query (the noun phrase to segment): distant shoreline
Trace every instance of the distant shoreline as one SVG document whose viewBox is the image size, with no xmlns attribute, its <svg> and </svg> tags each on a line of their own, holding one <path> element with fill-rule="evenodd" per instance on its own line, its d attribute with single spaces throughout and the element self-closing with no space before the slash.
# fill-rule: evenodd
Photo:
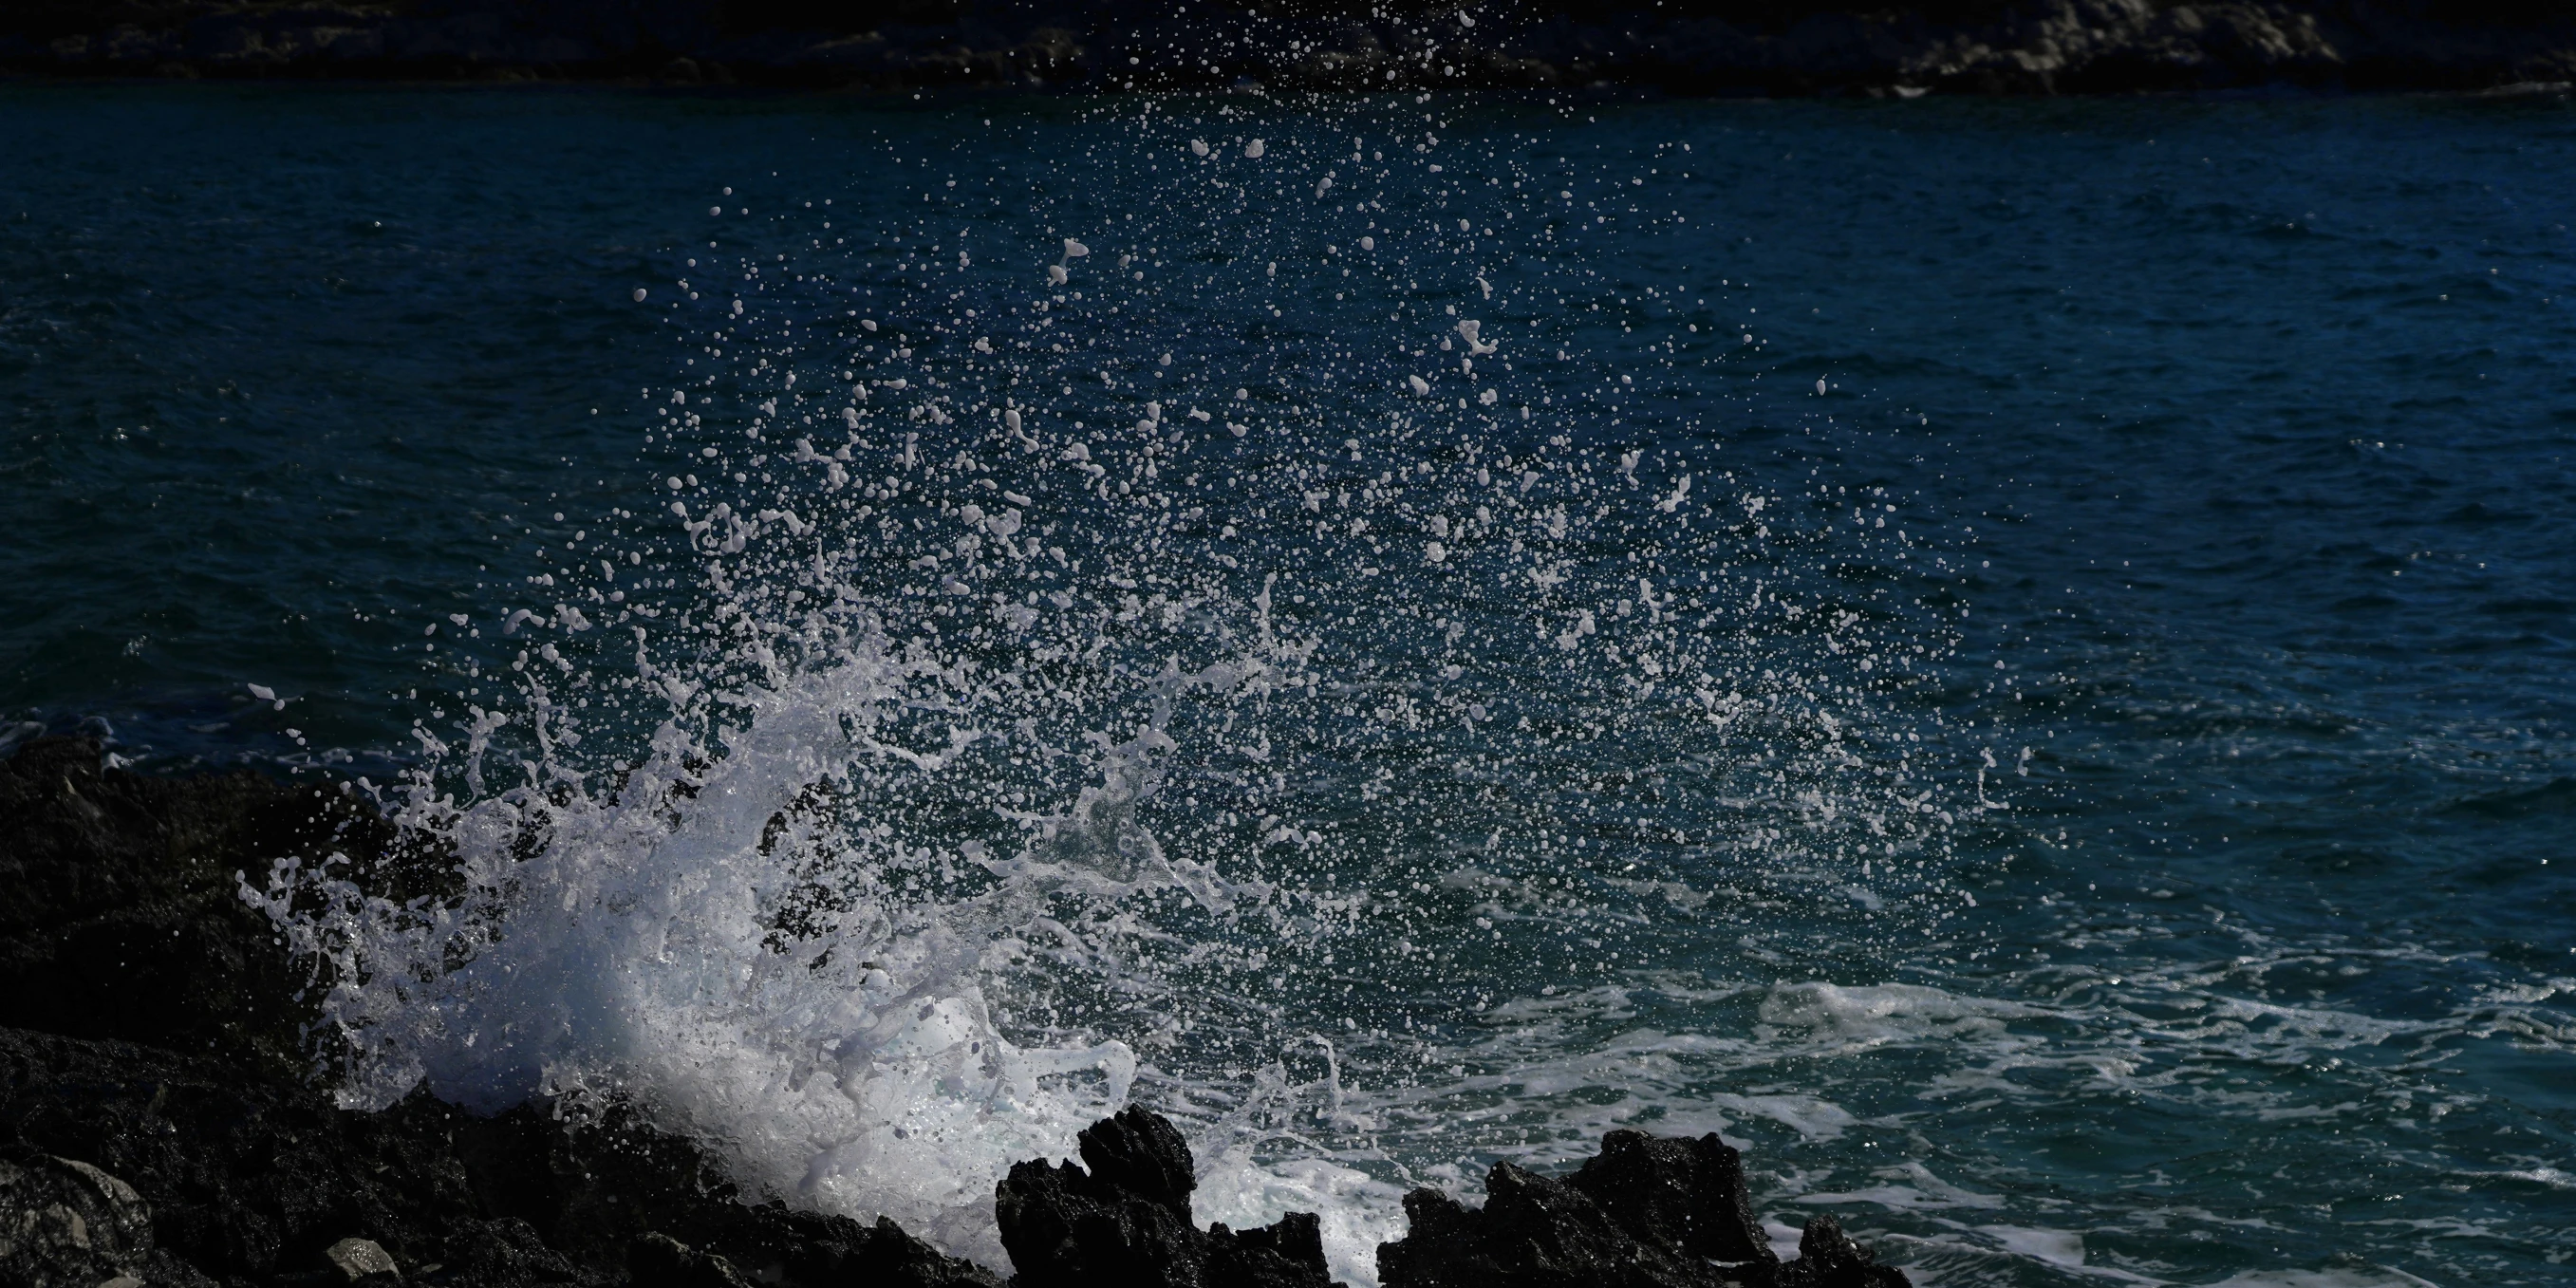
<svg viewBox="0 0 2576 1288">
<path fill-rule="evenodd" d="M 1640 89 L 1685 97 L 2101 95 L 2280 89 L 2367 92 L 2557 90 L 2576 82 L 2576 8 L 2519 0 L 2447 5 L 2388 1 L 2173 4 L 2145 0 L 1944 0 L 1898 7 L 1792 0 L 1691 0 L 1637 9 L 1542 5 L 1423 6 L 1322 3 L 1288 15 L 1251 7 L 907 1 L 833 8 L 805 0 L 414 0 L 391 4 L 226 3 L 219 0 L 26 0 L 0 8 L 0 75 L 64 78 L 586 83 L 880 90 L 968 87 L 1093 91 L 1208 90 Z"/>
</svg>

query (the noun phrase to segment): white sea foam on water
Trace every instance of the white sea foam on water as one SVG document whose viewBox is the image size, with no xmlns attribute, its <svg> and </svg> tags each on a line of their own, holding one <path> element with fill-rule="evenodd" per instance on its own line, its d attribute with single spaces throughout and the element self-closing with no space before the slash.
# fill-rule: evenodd
<svg viewBox="0 0 2576 1288">
<path fill-rule="evenodd" d="M 2350 1268 L 2267 1270 L 2241 1273 L 2208 1286 L 2212 1288 L 2437 1288 L 2431 1282 L 2405 1272 L 2378 1266 L 2359 1266 Z"/>
</svg>

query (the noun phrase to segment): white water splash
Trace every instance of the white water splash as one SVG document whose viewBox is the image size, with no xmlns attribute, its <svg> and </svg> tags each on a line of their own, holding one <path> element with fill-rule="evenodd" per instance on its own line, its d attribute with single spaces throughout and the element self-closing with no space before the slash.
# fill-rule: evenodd
<svg viewBox="0 0 2576 1288">
<path fill-rule="evenodd" d="M 1367 317 L 1394 299 L 1388 353 L 1318 342 L 1288 374 L 1216 365 L 1227 345 L 1139 320 L 1187 296 L 1251 327 L 1278 316 L 1279 264 L 1318 306 L 1354 289 L 1339 256 L 1266 257 L 1310 234 L 1299 199 L 1244 217 L 1224 189 L 1131 232 L 1123 209 L 1062 212 L 1088 241 L 1036 226 L 981 270 L 934 225 L 889 225 L 876 273 L 798 254 L 803 294 L 745 292 L 690 320 L 692 352 L 743 364 L 651 402 L 648 443 L 669 526 L 641 531 L 600 582 L 506 614 L 519 700 L 507 714 L 477 706 L 458 746 L 422 732 L 429 757 L 393 806 L 414 841 L 453 852 L 452 893 L 398 905 L 363 894 L 366 874 L 279 868 L 250 891 L 334 981 L 323 1010 L 348 1052 L 347 1103 L 381 1106 L 420 1086 L 483 1109 L 538 1096 L 630 1098 L 658 1125 L 703 1140 L 747 1191 L 850 1214 L 887 1214 L 941 1246 L 999 1264 L 991 1186 L 1014 1160 L 1066 1155 L 1075 1131 L 1136 1095 L 1176 1115 L 1201 1151 L 1200 1219 L 1260 1225 L 1291 1209 L 1321 1212 L 1335 1274 L 1364 1285 L 1411 1181 L 1467 1179 L 1497 1143 L 1450 1107 L 1513 1096 L 1549 1122 L 1549 1150 L 1633 1118 L 1591 1098 L 1628 1057 L 1716 1051 L 1724 1040 L 1676 1032 L 1642 1044 L 1589 1032 L 1652 952 L 1688 952 L 1747 903 L 1824 891 L 1855 926 L 1939 921 L 1894 902 L 1937 887 L 1947 797 L 1889 768 L 1920 752 L 1883 733 L 1868 671 L 1915 639 L 1841 606 L 1771 539 L 1761 491 L 1698 460 L 1715 450 L 1619 429 L 1643 368 L 1535 378 L 1497 338 L 1532 310 L 1451 213 L 1347 240 L 1447 268 L 1452 305 L 1406 313 L 1423 262 L 1369 266 Z M 1783 999 L 1778 1023 L 1827 1031 L 1923 1009 L 1830 990 Z M 1767 1094 L 1700 1101 L 1833 1140 L 1853 1119 L 1829 1101 Z M 1517 1014 L 1573 1019 L 1541 1050 L 1501 1058 L 1485 1025 Z M 1487 386 L 1444 398 L 1416 364 L 1457 336 Z M 859 319 L 826 268 L 883 289 Z M 1144 279 L 1171 263 L 1221 263 L 1205 281 Z M 1351 199 L 1391 193 L 1354 172 Z M 1667 1128 L 1694 1111 L 1660 1098 Z"/>
</svg>

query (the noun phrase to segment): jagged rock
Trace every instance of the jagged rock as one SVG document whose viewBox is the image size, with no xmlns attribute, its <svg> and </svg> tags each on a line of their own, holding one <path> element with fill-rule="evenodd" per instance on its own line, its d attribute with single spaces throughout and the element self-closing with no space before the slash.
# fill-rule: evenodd
<svg viewBox="0 0 2576 1288">
<path fill-rule="evenodd" d="M 61 1283 L 93 1284 L 119 1276 L 140 1265 L 151 1246 L 151 1219 L 148 1207 L 129 1185 L 91 1165 L 20 1149 L 0 1158 L 0 1282 L 34 1284 Z"/>
<path fill-rule="evenodd" d="M 169 1288 L 215 1288 L 211 1280 L 154 1245 L 150 1205 L 126 1182 L 88 1163 L 44 1154 L 21 1144 L 0 1147 L 0 1285 L 66 1284 L 139 1287 L 146 1282 Z"/>
<path fill-rule="evenodd" d="M 793 1288 L 859 1283 L 887 1288 L 1001 1288 L 992 1273 L 934 1250 L 896 1227 L 747 1201 L 692 1142 L 657 1132 L 617 1107 L 589 1122 L 563 1118 L 539 1104 L 485 1119 L 419 1094 L 380 1114 L 342 1111 L 300 1079 L 265 1076 L 219 1057 L 190 1056 L 138 1045 L 0 1029 L 0 1132 L 15 1136 L 13 1163 L 52 1156 L 96 1158 L 150 1204 L 149 1226 L 169 1260 L 123 1265 L 110 1256 L 90 1285 L 126 1269 L 153 1284 L 185 1288 L 217 1279 L 319 1285 L 353 1282 L 326 1255 L 344 1240 L 369 1240 L 403 1270 L 403 1282 L 453 1288 L 534 1288 L 538 1285 L 609 1285 L 627 1278 L 633 1245 L 657 1233 L 696 1253 L 724 1260 L 744 1281 Z"/>
<path fill-rule="evenodd" d="M 405 1282 L 440 1288 L 634 1285 L 638 1288 L 1003 1288 L 991 1271 L 939 1253 L 883 1218 L 872 1224 L 746 1200 L 693 1142 L 657 1132 L 620 1104 L 574 1120 L 538 1104 L 480 1118 L 421 1093 L 380 1114 L 339 1111 L 306 1075 L 294 1029 L 307 1015 L 264 920 L 241 903 L 233 874 L 281 857 L 351 856 L 351 869 L 398 892 L 434 880 L 438 865 L 396 853 L 389 827 L 338 791 L 237 775 L 160 781 L 102 767 L 95 742 L 33 738 L 0 764 L 0 1026 L 0 1057 L 0 1285 L 132 1282 L 179 1288 L 250 1282 L 307 1287 Z M 1903 1272 L 1878 1265 L 1827 1216 L 1808 1223 L 1797 1261 L 1778 1264 L 1753 1217 L 1738 1153 L 1714 1135 L 1686 1141 L 1619 1130 L 1574 1174 L 1554 1179 L 1498 1163 L 1481 1210 L 1426 1189 L 1406 1196 L 1410 1234 L 1378 1250 L 1385 1288 L 1904 1288 Z M 996 1216 L 1022 1288 L 1327 1288 L 1319 1220 L 1306 1213 L 1243 1232 L 1193 1224 L 1194 1159 L 1183 1135 L 1162 1117 L 1131 1107 L 1079 1134 L 1083 1166 L 1021 1162 L 997 1188 Z"/>
<path fill-rule="evenodd" d="M 1602 1152 L 1584 1164 L 1567 1183 L 1593 1197 L 1634 1239 L 1728 1265 L 1772 1266 L 1777 1261 L 1753 1212 L 1738 1151 L 1712 1132 L 1697 1139 L 1658 1138 L 1633 1130 L 1615 1130 L 1604 1136 Z"/>
<path fill-rule="evenodd" d="M 1019 1162 L 997 1188 L 996 1216 L 1022 1288 L 1322 1288 L 1331 1282 L 1324 1261 L 1319 1220 L 1313 1215 L 1292 1213 L 1270 1226 L 1235 1233 L 1219 1223 L 1202 1232 L 1192 1222 L 1190 1196 L 1195 1187 L 1194 1161 L 1186 1142 L 1167 1119 L 1131 1106 L 1079 1133 L 1079 1148 L 1088 1170 L 1068 1162 L 1051 1168 L 1041 1161 Z"/>
<path fill-rule="evenodd" d="M 564 1255 L 549 1247 L 526 1221 L 512 1216 L 484 1222 L 459 1222 L 445 1241 L 446 1262 L 439 1264 L 438 1281 L 460 1288 L 509 1285 L 553 1285 L 582 1282 L 585 1278 Z"/>
<path fill-rule="evenodd" d="M 1738 1153 L 1712 1133 L 1696 1140 L 1652 1137 L 1623 1129 L 1607 1135 L 1602 1152 L 1564 1180 L 1539 1176 L 1505 1161 L 1490 1169 L 1486 1206 L 1473 1210 L 1435 1189 L 1407 1194 L 1408 1237 L 1379 1246 L 1378 1263 L 1383 1288 L 1768 1288 L 1908 1288 L 1902 1271 L 1878 1265 L 1827 1216 L 1810 1223 L 1800 1259 L 1779 1264 L 1752 1212 Z"/>
<path fill-rule="evenodd" d="M 1799 1258 L 1781 1266 L 1779 1288 L 1911 1288 L 1909 1278 L 1898 1268 L 1876 1265 L 1872 1253 L 1845 1235 L 1836 1218 L 1824 1213 L 1809 1219 L 1802 1233 Z"/>
<path fill-rule="evenodd" d="M 1679 1251 L 1678 1238 L 1638 1239 L 1588 1194 L 1567 1182 L 1537 1175 L 1504 1161 L 1489 1171 L 1487 1204 L 1470 1210 L 1439 1191 L 1420 1188 L 1403 1200 L 1410 1227 L 1408 1237 L 1378 1247 L 1380 1282 L 1390 1288 L 1716 1288 L 1727 1281 L 1704 1260 Z"/>
</svg>

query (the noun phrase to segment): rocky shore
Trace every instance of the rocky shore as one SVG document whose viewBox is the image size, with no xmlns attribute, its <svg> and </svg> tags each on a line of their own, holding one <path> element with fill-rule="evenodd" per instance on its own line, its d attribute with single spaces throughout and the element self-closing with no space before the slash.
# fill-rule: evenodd
<svg viewBox="0 0 2576 1288">
<path fill-rule="evenodd" d="M 104 768 L 95 742 L 39 738 L 0 765 L 0 1288 L 320 1288 L 325 1285 L 869 1288 L 1321 1288 L 1330 1283 L 1317 1218 L 1295 1213 L 1258 1230 L 1197 1225 L 1190 1207 L 1196 1167 L 1181 1132 L 1160 1116 L 1132 1107 L 1080 1134 L 1081 1163 L 1021 1162 L 998 1187 L 994 1210 L 1014 1276 L 941 1254 L 883 1218 L 870 1225 L 739 1192 L 700 1150 L 616 1106 L 575 1116 L 541 1103 L 481 1117 L 420 1093 L 379 1114 L 336 1109 L 304 1052 L 302 986 L 263 921 L 235 896 L 235 872 L 338 851 L 391 886 L 433 880 L 436 856 L 405 855 L 392 829 L 330 784 L 282 784 L 247 773 L 162 780 Z M 1480 1209 L 1428 1188 L 1406 1197 L 1409 1234 L 1377 1251 L 1386 1288 L 1900 1288 L 1908 1282 L 1820 1216 L 1806 1226 L 1799 1257 L 1780 1262 L 1755 1221 L 1737 1152 L 1713 1135 L 1687 1141 L 1616 1130 L 1578 1171 L 1556 1178 L 1497 1163 Z"/>
<path fill-rule="evenodd" d="M 310 0 L 6 0 L 0 3 L 0 70 L 47 76 L 593 81 L 893 89 L 930 86 L 1053 87 L 1093 91 L 1204 89 L 1640 88 L 1681 95 L 2082 94 L 2270 88 L 2473 91 L 2562 86 L 2576 79 L 2576 10 L 2544 0 L 1923 0 L 1673 0 L 1605 5 L 1328 0 L 1299 3 L 1135 3 L 1130 0 L 887 0 L 839 5 L 810 0 L 394 0 L 390 3 L 315 3 Z"/>
</svg>

